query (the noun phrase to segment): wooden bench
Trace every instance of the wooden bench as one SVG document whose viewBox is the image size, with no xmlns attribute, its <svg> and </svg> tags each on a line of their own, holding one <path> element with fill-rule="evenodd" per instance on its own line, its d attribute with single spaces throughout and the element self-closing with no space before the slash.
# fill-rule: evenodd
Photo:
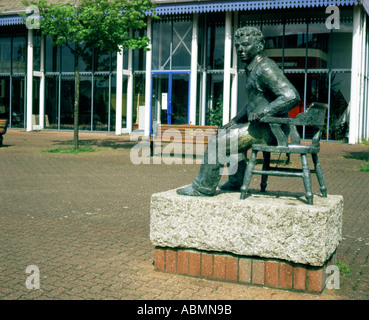
<svg viewBox="0 0 369 320">
<path fill-rule="evenodd" d="M 187 145 L 191 144 L 195 147 L 196 144 L 202 144 L 205 146 L 207 145 L 211 136 L 217 133 L 218 127 L 216 126 L 210 126 L 190 125 L 186 124 L 180 125 L 173 125 L 161 124 L 156 128 L 153 129 L 154 133 L 150 139 L 150 145 L 151 151 L 153 154 L 154 144 L 163 146 L 170 143 L 178 143 L 182 144 L 183 149 Z"/>
<path fill-rule="evenodd" d="M 3 144 L 3 135 L 5 135 L 7 131 L 8 124 L 8 120 L 6 119 L 0 119 L 0 148 Z"/>
</svg>

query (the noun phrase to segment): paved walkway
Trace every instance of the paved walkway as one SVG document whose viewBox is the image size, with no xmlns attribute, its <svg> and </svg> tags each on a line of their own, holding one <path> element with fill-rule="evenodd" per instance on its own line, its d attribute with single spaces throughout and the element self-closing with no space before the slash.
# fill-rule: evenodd
<svg viewBox="0 0 369 320">
<path fill-rule="evenodd" d="M 162 273 L 154 270 L 153 263 L 154 249 L 149 240 L 149 206 L 151 194 L 189 184 L 198 172 L 199 165 L 178 164 L 170 165 L 133 165 L 130 160 L 130 151 L 133 144 L 127 136 L 117 136 L 106 133 L 80 133 L 81 144 L 99 147 L 100 152 L 74 155 L 64 154 L 42 153 L 41 150 L 65 146 L 72 141 L 72 132 L 36 132 L 28 133 L 18 130 L 9 130 L 4 137 L 4 146 L 0 151 L 0 300 L 25 299 L 156 299 L 175 300 L 202 299 L 310 299 L 314 300 L 335 299 L 369 299 L 369 293 L 369 194 L 369 173 L 356 171 L 365 160 L 357 160 L 368 155 L 369 146 L 354 146 L 337 143 L 323 143 L 320 158 L 326 178 L 329 194 L 343 194 L 345 203 L 343 222 L 343 239 L 338 251 L 338 259 L 350 274 L 345 277 L 341 274 L 340 290 L 326 290 L 320 295 L 315 295 L 214 281 Z M 268 189 L 273 190 L 281 189 L 303 192 L 302 182 L 298 179 L 289 179 L 290 186 L 286 187 L 284 178 L 271 178 Z M 40 289 L 26 289 L 26 267 L 34 264 L 40 269 Z M 313 180 L 314 192 L 318 192 L 317 181 Z M 259 181 L 253 181 L 250 188 L 257 188 Z"/>
</svg>

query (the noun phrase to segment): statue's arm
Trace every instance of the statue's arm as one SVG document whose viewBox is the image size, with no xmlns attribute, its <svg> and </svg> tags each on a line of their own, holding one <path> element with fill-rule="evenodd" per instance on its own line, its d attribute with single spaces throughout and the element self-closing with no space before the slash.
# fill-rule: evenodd
<svg viewBox="0 0 369 320">
<path fill-rule="evenodd" d="M 222 129 L 226 129 L 238 123 L 246 123 L 247 121 L 247 105 L 245 104 L 239 113 L 227 123 L 227 124 L 220 128 Z"/>
<path fill-rule="evenodd" d="M 260 110 L 259 114 L 255 115 L 258 120 L 267 115 L 269 116 L 286 113 L 293 109 L 300 101 L 300 97 L 297 91 L 294 87 L 280 70 L 277 65 L 272 64 L 263 68 L 258 79 L 260 87 L 267 91 L 271 92 L 275 98 L 264 110 Z"/>
</svg>

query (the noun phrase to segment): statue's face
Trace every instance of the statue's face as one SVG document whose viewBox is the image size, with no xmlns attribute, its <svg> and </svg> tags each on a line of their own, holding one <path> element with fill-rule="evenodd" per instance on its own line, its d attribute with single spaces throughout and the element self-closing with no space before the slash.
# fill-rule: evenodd
<svg viewBox="0 0 369 320">
<path fill-rule="evenodd" d="M 253 38 L 249 36 L 243 36 L 245 37 L 236 38 L 235 41 L 235 45 L 237 52 L 237 54 L 241 61 L 246 63 L 249 64 L 258 53 L 257 47 L 253 42 Z"/>
</svg>

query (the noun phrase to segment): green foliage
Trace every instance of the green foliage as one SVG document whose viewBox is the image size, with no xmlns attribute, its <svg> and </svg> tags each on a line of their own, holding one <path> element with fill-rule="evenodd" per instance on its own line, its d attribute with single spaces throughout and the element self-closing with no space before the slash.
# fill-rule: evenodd
<svg viewBox="0 0 369 320">
<path fill-rule="evenodd" d="M 207 117 L 209 125 L 214 126 L 222 126 L 223 120 L 223 100 L 222 96 L 218 98 L 213 108 L 207 110 Z"/>
<path fill-rule="evenodd" d="M 362 139 L 360 143 L 360 145 L 367 145 L 365 146 L 369 145 L 369 139 L 365 140 L 367 139 Z"/>
<path fill-rule="evenodd" d="M 359 171 L 364 172 L 369 172 L 369 162 L 368 162 L 363 165 L 361 167 L 359 170 Z"/>
<path fill-rule="evenodd" d="M 98 47 L 106 51 L 113 52 L 118 51 L 123 48 L 128 49 L 146 49 L 149 43 L 149 39 L 144 36 L 133 38 L 130 35 L 129 31 L 141 29 L 146 27 L 146 12 L 151 12 L 153 17 L 156 17 L 154 13 L 153 5 L 150 0 L 81 0 L 78 6 L 74 6 L 68 3 L 64 4 L 60 4 L 50 3 L 46 0 L 24 0 L 23 4 L 27 6 L 34 5 L 38 7 L 41 16 L 40 23 L 41 32 L 53 38 L 52 44 L 56 46 L 66 45 L 71 49 L 74 54 L 83 55 L 89 49 Z"/>
<path fill-rule="evenodd" d="M 350 275 L 351 273 L 351 269 L 344 263 L 340 261 L 336 261 L 338 262 L 336 264 L 340 272 L 340 273 L 343 277 L 344 278 Z"/>
</svg>

